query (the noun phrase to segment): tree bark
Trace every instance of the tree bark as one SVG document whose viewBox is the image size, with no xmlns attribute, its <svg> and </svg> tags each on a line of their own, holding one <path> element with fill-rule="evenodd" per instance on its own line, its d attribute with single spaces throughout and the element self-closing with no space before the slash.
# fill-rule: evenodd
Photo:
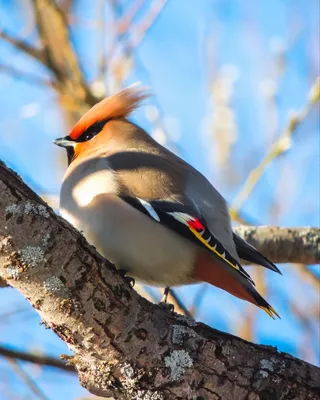
<svg viewBox="0 0 320 400">
<path fill-rule="evenodd" d="M 268 346 L 256 345 L 169 312 L 139 296 L 120 276 L 110 262 L 101 257 L 86 241 L 82 235 L 51 210 L 17 175 L 0 163 L 0 276 L 24 295 L 38 312 L 46 326 L 51 328 L 76 354 L 69 360 L 77 369 L 81 384 L 94 394 L 115 399 L 205 399 L 242 400 L 305 399 L 314 400 L 319 399 L 320 387 L 320 373 L 318 368 Z"/>
<path fill-rule="evenodd" d="M 241 226 L 234 229 L 236 233 L 242 237 L 264 254 L 271 260 L 276 263 L 289 263 L 314 264 L 320 263 L 320 229 L 309 227 L 290 228 L 259 226 Z"/>
</svg>

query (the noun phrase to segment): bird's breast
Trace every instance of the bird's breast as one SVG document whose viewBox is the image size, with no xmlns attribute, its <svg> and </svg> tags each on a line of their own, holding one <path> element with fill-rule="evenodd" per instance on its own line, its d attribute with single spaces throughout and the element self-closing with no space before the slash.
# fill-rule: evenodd
<svg viewBox="0 0 320 400">
<path fill-rule="evenodd" d="M 90 205 L 94 198 L 100 195 L 117 193 L 119 187 L 116 172 L 110 166 L 106 160 L 102 158 L 97 158 L 71 164 L 66 172 L 61 189 L 60 196 L 60 212 L 63 217 L 79 230 L 84 231 L 86 224 L 85 217 Z"/>
<path fill-rule="evenodd" d="M 99 194 L 90 203 L 81 207 L 81 213 L 75 213 L 67 209 L 63 209 L 62 214 L 67 216 L 72 224 L 76 220 L 76 226 L 82 230 L 89 243 L 93 244 L 100 253 L 115 264 L 119 268 L 127 270 L 130 275 L 142 281 L 157 285 L 175 285 L 189 283 L 196 255 L 196 246 L 189 242 L 184 238 L 132 207 L 116 195 L 106 194 Z"/>
<path fill-rule="evenodd" d="M 97 195 L 108 193 L 113 194 L 117 193 L 119 186 L 116 171 L 113 170 L 105 158 L 99 158 L 95 159 L 90 159 L 81 163 L 69 166 L 70 170 L 68 170 L 64 179 L 61 191 L 61 203 L 72 201 L 78 207 L 86 207 Z"/>
</svg>

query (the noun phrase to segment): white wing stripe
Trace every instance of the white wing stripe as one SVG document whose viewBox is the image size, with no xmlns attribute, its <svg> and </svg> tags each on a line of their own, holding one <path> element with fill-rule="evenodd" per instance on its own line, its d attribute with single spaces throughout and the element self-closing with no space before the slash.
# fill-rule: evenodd
<svg viewBox="0 0 320 400">
<path fill-rule="evenodd" d="M 151 205 L 151 204 L 147 202 L 140 198 L 137 198 L 152 218 L 159 222 L 160 222 L 160 220 L 159 216 L 155 210 Z"/>
</svg>

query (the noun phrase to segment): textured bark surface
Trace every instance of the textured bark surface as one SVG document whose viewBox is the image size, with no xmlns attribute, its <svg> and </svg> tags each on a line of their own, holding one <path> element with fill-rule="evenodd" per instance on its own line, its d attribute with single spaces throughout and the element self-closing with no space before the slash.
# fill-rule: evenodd
<svg viewBox="0 0 320 400">
<path fill-rule="evenodd" d="M 315 264 L 320 263 L 320 229 L 318 228 L 307 227 L 291 228 L 271 227 L 261 226 L 257 227 L 253 226 L 241 226 L 234 229 L 238 234 L 258 249 L 270 259 L 277 263 L 289 263 L 287 262 L 306 264 Z"/>
<path fill-rule="evenodd" d="M 231 400 L 320 399 L 320 370 L 316 367 L 269 347 L 252 344 L 230 335 L 168 312 L 142 298 L 119 276 L 114 267 L 101 257 L 95 251 L 78 232 L 58 216 L 11 171 L 0 165 L 0 276 L 24 295 L 38 312 L 46 326 L 51 328 L 76 354 L 70 361 L 77 368 L 81 384 L 94 394 L 117 399 L 216 399 Z"/>
</svg>

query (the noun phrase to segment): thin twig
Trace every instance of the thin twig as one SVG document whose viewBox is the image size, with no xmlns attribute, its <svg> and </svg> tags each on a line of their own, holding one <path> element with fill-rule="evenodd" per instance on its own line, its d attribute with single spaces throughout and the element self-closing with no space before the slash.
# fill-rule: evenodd
<svg viewBox="0 0 320 400">
<path fill-rule="evenodd" d="M 39 399 L 44 400 L 48 400 L 48 398 L 29 375 L 18 363 L 15 359 L 9 358 L 8 359 L 8 360 L 16 373 L 25 383 L 29 388 Z"/>
<path fill-rule="evenodd" d="M 67 21 L 64 14 L 55 1 L 51 0 L 32 0 L 40 39 L 45 55 L 45 64 L 55 75 L 57 82 L 60 82 L 60 90 L 61 94 L 67 95 L 80 104 L 79 107 L 85 103 L 88 107 L 96 104 L 97 100 L 88 87 L 85 81 L 76 53 L 69 36 L 69 31 Z"/>
<path fill-rule="evenodd" d="M 192 316 L 192 318 L 195 318 L 197 314 L 197 312 L 201 307 L 203 301 L 205 297 L 207 290 L 209 286 L 207 285 L 201 284 L 195 296 L 193 304 L 191 308 L 190 309 L 190 313 Z"/>
<path fill-rule="evenodd" d="M 28 44 L 24 41 L 20 39 L 15 38 L 3 31 L 0 31 L 0 38 L 1 38 L 12 45 L 16 48 L 22 51 L 28 55 L 34 58 L 38 61 L 44 64 L 46 63 L 46 59 L 43 50 L 32 46 Z"/>
<path fill-rule="evenodd" d="M 104 80 L 107 68 L 107 59 L 106 38 L 107 33 L 106 26 L 106 21 L 104 13 L 105 9 L 105 0 L 100 0 L 99 9 L 99 25 L 101 33 L 100 39 L 101 38 L 100 48 L 100 52 L 98 55 L 98 70 L 99 68 L 98 78 L 100 78 L 104 83 Z"/>
<path fill-rule="evenodd" d="M 135 25 L 134 27 L 136 31 L 135 33 L 136 39 L 132 40 L 132 47 L 135 48 L 139 45 L 140 45 L 142 41 L 145 37 L 150 28 L 151 28 L 160 14 L 167 2 L 167 0 L 158 0 L 157 2 L 153 2 L 152 5 L 149 10 L 148 14 L 146 15 L 141 23 Z"/>
<path fill-rule="evenodd" d="M 154 2 L 153 2 L 145 16 L 144 15 L 143 21 L 138 24 L 132 26 L 125 31 L 122 28 L 117 38 L 117 42 L 122 44 L 123 48 L 123 53 L 119 55 L 118 59 L 114 60 L 114 56 L 116 52 L 116 46 L 114 46 L 113 51 L 109 58 L 109 62 L 114 64 L 112 69 L 118 73 L 120 79 L 117 80 L 123 81 L 128 73 L 128 66 L 131 68 L 134 62 L 130 62 L 133 58 L 133 52 L 136 47 L 140 44 L 155 21 L 160 14 L 166 4 L 166 0 L 159 0 Z M 127 37 L 129 32 L 131 33 L 130 37 L 126 41 L 122 40 Z M 123 68 L 124 64 L 127 68 L 127 69 Z M 114 8 L 118 8 L 118 6 Z"/>
<path fill-rule="evenodd" d="M 57 87 L 54 81 L 47 80 L 40 77 L 34 74 L 28 72 L 28 73 L 21 71 L 18 70 L 13 67 L 8 65 L 4 65 L 0 64 L 0 72 L 3 72 L 8 74 L 15 78 L 24 80 L 24 81 L 32 84 L 36 84 L 43 85 L 56 89 Z"/>
<path fill-rule="evenodd" d="M 319 294 L 320 286 L 320 278 L 311 270 L 306 265 L 302 264 L 295 264 L 296 267 L 298 272 L 300 273 L 301 277 L 310 283 Z"/>
<path fill-rule="evenodd" d="M 232 218 L 235 219 L 243 205 L 249 197 L 259 180 L 261 178 L 269 164 L 275 159 L 287 151 L 291 146 L 292 136 L 295 132 L 300 124 L 304 121 L 311 111 L 314 105 L 319 101 L 320 95 L 320 79 L 318 76 L 309 93 L 308 100 L 305 106 L 297 112 L 292 114 L 290 117 L 287 125 L 283 132 L 272 146 L 270 150 L 261 162 L 250 174 L 242 189 L 233 201 L 233 205 L 230 211 Z"/>
<path fill-rule="evenodd" d="M 130 27 L 134 18 L 135 18 L 138 13 L 143 6 L 144 4 L 144 0 L 136 0 L 128 7 L 124 15 L 116 24 L 117 33 L 121 36 L 127 34 L 129 30 L 130 32 Z"/>
<path fill-rule="evenodd" d="M 32 353 L 14 350 L 2 345 L 0 348 L 0 355 L 7 358 L 16 359 L 24 361 L 43 366 L 56 368 L 64 371 L 69 372 L 75 373 L 75 369 L 71 365 L 67 365 L 64 361 L 51 357 L 44 355 L 39 355 Z"/>
<path fill-rule="evenodd" d="M 317 355 L 318 331 L 318 326 L 317 321 L 314 326 L 312 319 L 310 318 L 310 314 L 303 311 L 294 299 L 290 299 L 288 302 L 292 313 L 299 321 L 302 326 L 303 326 L 305 335 L 299 335 L 301 343 L 300 344 L 300 351 L 301 357 L 307 360 L 312 363 L 317 363 L 318 361 Z M 304 344 L 302 339 L 301 341 L 301 337 L 305 336 L 306 335 Z"/>
<path fill-rule="evenodd" d="M 190 312 L 180 299 L 176 292 L 172 289 L 170 289 L 168 296 L 168 301 L 169 303 L 174 305 L 174 311 L 185 316 L 191 319 L 194 319 L 191 313 Z"/>
</svg>

